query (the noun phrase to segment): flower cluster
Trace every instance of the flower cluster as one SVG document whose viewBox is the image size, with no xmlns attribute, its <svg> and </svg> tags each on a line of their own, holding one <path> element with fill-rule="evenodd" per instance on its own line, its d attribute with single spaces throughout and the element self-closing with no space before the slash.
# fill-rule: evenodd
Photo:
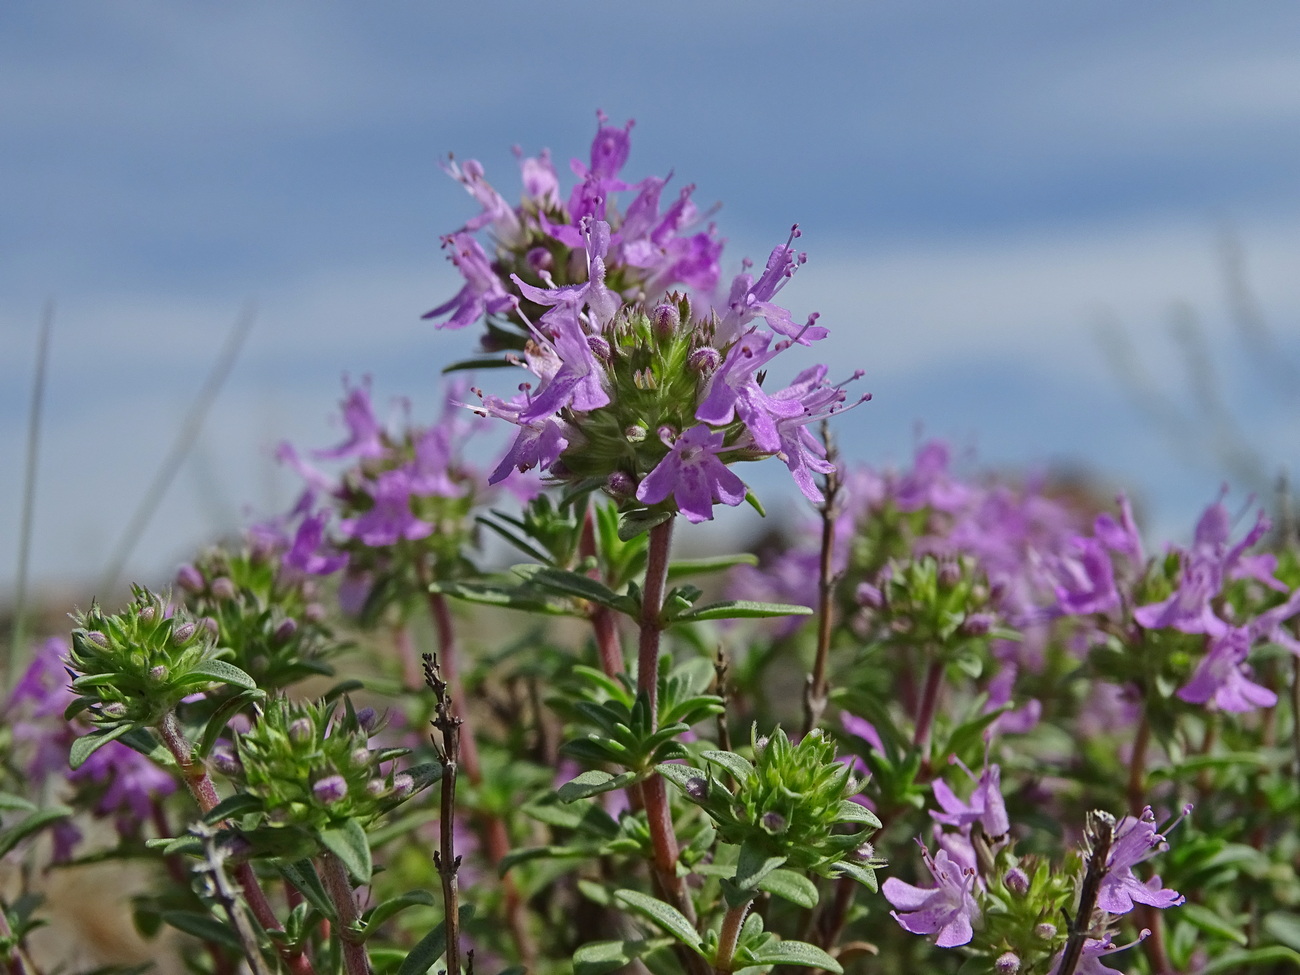
<svg viewBox="0 0 1300 975">
<path fill-rule="evenodd" d="M 813 316 L 801 324 L 773 300 L 806 257 L 792 249 L 798 230 L 773 251 L 757 280 L 747 270 L 733 278 L 724 296 L 713 302 L 721 244 L 710 231 L 684 235 L 694 216 L 689 186 L 664 214 L 657 207 L 664 181 L 653 177 L 634 185 L 638 195 L 621 213 L 612 193 L 629 188 L 618 176 L 628 153 L 628 131 L 601 124 L 588 165 L 574 164 L 582 180 L 562 205 L 554 173 L 545 158 L 525 161 L 525 201 L 513 209 L 484 180 L 477 162 L 449 168 L 484 205 L 484 213 L 446 240 L 467 283 L 456 298 L 429 314 L 454 313 L 445 325 L 458 327 L 488 315 L 488 349 L 509 346 L 522 354 L 510 357 L 535 376 L 508 399 L 480 392 L 475 411 L 516 425 L 516 440 L 489 479 L 497 483 L 514 470 L 543 469 L 554 479 L 606 491 L 630 511 L 680 512 L 693 522 L 711 519 L 714 504 L 738 505 L 747 488 L 728 465 L 775 456 L 786 464 L 805 497 L 821 500 L 813 475 L 831 470 L 823 448 L 807 427 L 846 408 L 844 384 L 830 383 L 824 365 L 805 369 L 785 388 L 770 393 L 763 385 L 768 364 L 794 344 L 810 345 L 828 334 Z M 497 258 L 491 262 L 470 234 L 490 225 L 497 241 Z M 679 284 L 694 290 L 695 297 L 666 289 Z"/>
</svg>

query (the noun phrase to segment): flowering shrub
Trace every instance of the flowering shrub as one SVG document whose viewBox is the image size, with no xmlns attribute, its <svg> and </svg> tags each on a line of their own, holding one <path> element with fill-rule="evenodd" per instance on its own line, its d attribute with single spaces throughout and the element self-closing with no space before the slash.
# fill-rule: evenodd
<svg viewBox="0 0 1300 975">
<path fill-rule="evenodd" d="M 1300 962 L 1300 636 L 1300 557 L 1261 513 L 1242 531 L 1220 497 L 1201 516 L 1191 545 L 1148 556 L 1127 500 L 1111 509 L 1040 483 L 960 479 L 943 444 L 925 443 L 901 473 L 842 465 L 823 422 L 864 400 L 815 365 L 773 390 L 766 368 L 795 344 L 815 347 L 829 332 L 774 302 L 802 261 L 792 232 L 759 273 L 722 277 L 722 241 L 692 205 L 689 185 L 663 208 L 664 178 L 624 181 L 630 132 L 604 120 L 567 193 L 546 153 L 522 160 L 522 202 L 510 205 L 473 160 L 446 165 L 484 209 L 443 242 L 465 285 L 428 315 L 440 328 L 483 328 L 481 367 L 527 373 L 509 397 L 451 382 L 437 422 L 381 422 L 366 382 L 346 386 L 343 443 L 313 451 L 279 448 L 305 485 L 293 508 L 181 567 L 169 592 L 137 587 L 127 607 L 78 612 L 71 636 L 44 642 L 6 698 L 0 854 L 52 867 L 127 857 L 156 867 L 153 886 L 131 904 L 142 936 L 175 928 L 194 972 L 566 972 L 915 971 L 1039 973 L 1295 971 Z M 750 500 L 743 463 L 777 458 L 813 507 L 787 543 L 689 561 L 673 557 L 674 526 Z M 38 895 L 4 890 L 0 949 L 10 972 L 44 972 Z M 509 443 L 492 470 L 477 470 L 460 448 L 505 421 Z M 527 559 L 502 571 L 484 551 L 485 538 L 504 541 Z M 111 820 L 113 845 L 93 839 L 92 819 Z"/>
</svg>

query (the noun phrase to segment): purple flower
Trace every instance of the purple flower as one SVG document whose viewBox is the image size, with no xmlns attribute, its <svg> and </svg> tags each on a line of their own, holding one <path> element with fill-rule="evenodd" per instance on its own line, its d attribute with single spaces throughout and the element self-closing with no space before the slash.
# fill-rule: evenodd
<svg viewBox="0 0 1300 975">
<path fill-rule="evenodd" d="M 1089 938 L 1085 939 L 1079 960 L 1074 970 L 1075 975 L 1123 975 L 1125 974 L 1101 963 L 1101 956 L 1124 950 L 1143 940 L 1151 934 L 1150 930 L 1143 928 L 1136 941 L 1123 945 L 1116 945 L 1110 935 L 1100 939 Z M 1062 959 L 1063 951 L 1055 957 L 1051 975 L 1057 975 Z"/>
<path fill-rule="evenodd" d="M 507 401 L 475 390 L 482 402 L 473 408 L 479 415 L 495 417 L 520 426 L 520 431 L 508 452 L 488 478 L 489 484 L 496 484 L 506 479 L 514 471 L 524 472 L 536 466 L 545 469 L 553 463 L 568 445 L 567 424 L 553 416 L 546 416 L 534 421 L 521 421 L 521 415 L 529 402 Z"/>
<path fill-rule="evenodd" d="M 903 928 L 913 934 L 934 935 L 936 946 L 948 948 L 968 944 L 973 936 L 973 925 L 981 916 L 979 907 L 972 894 L 975 882 L 975 872 L 954 862 L 942 848 L 933 859 L 923 845 L 922 856 L 935 882 L 935 887 L 924 888 L 910 885 L 893 877 L 887 878 L 881 891 L 895 909 L 891 914 Z"/>
<path fill-rule="evenodd" d="M 969 802 L 962 802 L 942 779 L 936 778 L 931 786 L 936 800 L 942 808 L 943 812 L 931 811 L 930 815 L 939 823 L 961 829 L 964 833 L 968 833 L 972 824 L 978 821 L 990 839 L 1003 836 L 1009 832 L 1010 825 L 1003 798 L 1000 791 L 1000 765 L 988 763 L 977 780 L 973 773 L 953 755 L 950 762 L 959 766 L 976 785 Z"/>
<path fill-rule="evenodd" d="M 1272 707 L 1277 701 L 1277 695 L 1268 689 L 1249 680 L 1250 669 L 1245 662 L 1250 650 L 1251 636 L 1247 627 L 1230 627 L 1220 635 L 1209 637 L 1210 650 L 1201 661 L 1189 682 L 1177 691 L 1177 697 L 1189 703 L 1208 704 L 1211 709 L 1238 713 L 1252 710 L 1259 707 Z"/>
<path fill-rule="evenodd" d="M 1124 914 L 1131 910 L 1136 903 L 1165 908 L 1183 903 L 1184 897 L 1172 889 L 1161 889 L 1158 875 L 1145 883 L 1136 880 L 1131 868 L 1167 847 L 1164 836 L 1156 832 L 1154 816 L 1150 807 L 1146 807 L 1139 818 L 1125 816 L 1115 827 L 1113 840 L 1107 860 L 1106 871 L 1101 881 L 1096 905 L 1102 910 L 1112 914 Z"/>
<path fill-rule="evenodd" d="M 1108 551 L 1098 539 L 1076 535 L 1070 542 L 1071 551 L 1051 560 L 1056 580 L 1055 589 L 1058 611 L 1064 614 L 1083 615 L 1105 612 L 1120 605 L 1119 593 L 1115 583 L 1114 570 Z"/>
<path fill-rule="evenodd" d="M 325 540 L 324 527 L 329 518 L 329 511 L 322 511 L 303 519 L 296 532 L 291 546 L 284 556 L 282 563 L 286 568 L 310 575 L 329 575 L 344 567 L 348 561 L 348 555 L 332 548 Z"/>
<path fill-rule="evenodd" d="M 344 536 L 355 539 L 370 547 L 383 547 L 395 544 L 399 539 L 414 540 L 426 537 L 432 533 L 433 526 L 417 518 L 411 510 L 411 475 L 407 470 L 399 468 L 382 473 L 370 485 L 373 507 L 353 518 L 340 521 L 340 530 Z"/>
<path fill-rule="evenodd" d="M 451 248 L 451 259 L 466 280 L 466 284 L 453 298 L 424 314 L 422 318 L 427 320 L 451 312 L 451 318 L 438 324 L 438 328 L 460 329 L 475 322 L 485 314 L 500 314 L 513 306 L 514 298 L 508 294 L 486 255 L 475 239 L 467 233 L 459 232 L 444 239 L 444 247 Z"/>
<path fill-rule="evenodd" d="M 346 781 L 341 775 L 333 774 L 320 779 L 313 784 L 312 790 L 316 799 L 325 805 L 329 805 L 338 802 L 346 796 L 348 791 L 348 785 Z"/>
<path fill-rule="evenodd" d="M 671 494 L 679 509 L 690 521 L 696 523 L 712 519 L 712 506 L 716 500 L 733 507 L 743 502 L 746 491 L 744 483 L 719 460 L 718 455 L 723 449 L 724 435 L 699 424 L 686 431 L 671 444 L 672 450 L 642 481 L 636 492 L 637 499 L 649 506 L 661 502 Z"/>
<path fill-rule="evenodd" d="M 473 232 L 491 223 L 495 236 L 504 241 L 513 241 L 521 237 L 522 229 L 518 216 L 506 201 L 486 180 L 482 165 L 475 159 L 467 160 L 462 168 L 450 157 L 442 169 L 464 186 L 467 192 L 483 206 L 483 213 L 467 222 L 464 229 Z"/>
<path fill-rule="evenodd" d="M 383 438 L 383 430 L 374 415 L 370 397 L 368 380 L 360 385 L 348 388 L 348 395 L 343 404 L 343 418 L 349 432 L 349 438 L 337 447 L 313 451 L 313 456 L 323 459 L 337 459 L 349 457 L 366 458 L 383 457 L 387 451 Z M 290 458 L 296 457 L 290 449 Z"/>
<path fill-rule="evenodd" d="M 825 499 L 812 477 L 813 473 L 829 474 L 836 468 L 827 461 L 824 446 L 807 429 L 808 425 L 842 411 L 846 396 L 841 385 L 832 385 L 824 381 L 827 369 L 824 365 L 817 365 L 801 372 L 790 386 L 772 396 L 774 402 L 798 404 L 799 412 L 792 416 L 783 416 L 776 421 L 779 445 L 778 456 L 787 466 L 804 496 L 813 503 L 820 503 Z M 853 406 L 869 400 L 871 394 L 864 394 Z M 849 381 L 861 377 L 858 371 Z"/>
<path fill-rule="evenodd" d="M 68 780 L 77 784 L 107 785 L 94 808 L 96 814 L 104 816 L 119 814 L 119 832 L 134 832 L 140 822 L 151 817 L 154 801 L 176 791 L 176 783 L 172 776 L 144 756 L 120 742 L 110 742 L 93 753 L 79 769 L 68 773 Z"/>
<path fill-rule="evenodd" d="M 756 283 L 748 273 L 742 273 L 733 280 L 726 309 L 720 317 L 718 332 L 722 341 L 729 341 L 741 333 L 745 326 L 756 317 L 762 317 L 773 330 L 805 346 L 828 335 L 826 328 L 813 325 L 815 315 L 803 326 L 796 325 L 787 309 L 775 304 L 771 300 L 793 276 L 798 267 L 806 261 L 806 254 L 796 255 L 790 244 L 801 234 L 795 225 L 785 245 L 774 248 L 767 261 L 764 272 Z"/>
<path fill-rule="evenodd" d="M 782 345 L 769 349 L 772 337 L 769 333 L 749 332 L 742 336 L 729 350 L 722 364 L 710 378 L 706 394 L 696 411 L 696 419 L 717 426 L 729 424 L 737 414 L 744 423 L 760 451 L 775 452 L 781 449 L 782 441 L 776 425 L 776 419 L 798 417 L 803 413 L 801 405 L 793 399 L 777 400 L 762 390 L 754 374 L 784 349 Z"/>
</svg>

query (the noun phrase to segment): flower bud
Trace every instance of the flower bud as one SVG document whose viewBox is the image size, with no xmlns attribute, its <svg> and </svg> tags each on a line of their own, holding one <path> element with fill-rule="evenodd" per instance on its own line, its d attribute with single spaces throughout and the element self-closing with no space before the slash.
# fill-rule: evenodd
<svg viewBox="0 0 1300 975">
<path fill-rule="evenodd" d="M 949 589 L 953 588 L 961 581 L 962 573 L 961 568 L 956 562 L 950 561 L 945 561 L 940 564 L 937 575 L 938 580 L 941 586 Z"/>
<path fill-rule="evenodd" d="M 357 711 L 356 715 L 359 728 L 365 732 L 372 733 L 377 726 L 379 717 L 374 707 L 366 706 Z"/>
<path fill-rule="evenodd" d="M 156 615 L 156 607 L 151 603 L 141 607 L 137 614 L 138 619 L 142 622 L 148 623 L 153 621 Z"/>
<path fill-rule="evenodd" d="M 400 773 L 393 777 L 393 793 L 400 797 L 404 797 L 410 794 L 414 789 L 414 780 L 412 776 L 406 773 Z"/>
<path fill-rule="evenodd" d="M 960 627 L 960 632 L 965 636 L 984 636 L 990 631 L 993 621 L 992 615 L 988 613 L 976 612 L 967 615 Z"/>
<path fill-rule="evenodd" d="M 176 581 L 181 588 L 191 593 L 197 594 L 203 591 L 206 585 L 203 575 L 197 568 L 190 564 L 184 564 L 177 570 Z"/>
<path fill-rule="evenodd" d="M 376 799 L 381 798 L 389 792 L 388 787 L 383 779 L 376 778 L 368 781 L 366 788 L 367 795 Z"/>
<path fill-rule="evenodd" d="M 867 841 L 865 841 L 858 846 L 854 852 L 854 857 L 861 862 L 867 862 L 873 859 L 875 855 L 874 845 Z"/>
<path fill-rule="evenodd" d="M 604 489 L 609 496 L 620 501 L 629 499 L 634 496 L 637 487 L 635 479 L 624 471 L 616 470 L 608 475 Z"/>
<path fill-rule="evenodd" d="M 610 344 L 603 336 L 597 335 L 591 335 L 587 337 L 588 345 L 593 355 L 602 362 L 609 362 L 612 355 Z"/>
<path fill-rule="evenodd" d="M 225 601 L 230 601 L 235 599 L 237 592 L 235 585 L 229 578 L 223 576 L 216 579 L 211 583 L 211 592 L 215 599 Z"/>
<path fill-rule="evenodd" d="M 627 440 L 632 443 L 639 443 L 645 440 L 648 432 L 645 427 L 633 424 L 627 427 L 624 431 L 624 435 Z"/>
<path fill-rule="evenodd" d="M 85 639 L 92 644 L 100 649 L 106 650 L 110 648 L 110 643 L 107 637 L 104 633 L 97 631 L 87 631 L 85 634 Z"/>
<path fill-rule="evenodd" d="M 540 247 L 531 248 L 527 253 L 526 258 L 527 263 L 536 270 L 540 272 L 549 271 L 553 268 L 554 262 L 553 256 L 546 248 Z"/>
<path fill-rule="evenodd" d="M 367 748 L 361 747 L 353 750 L 350 754 L 349 759 L 352 765 L 358 768 L 367 768 L 371 763 L 372 752 Z"/>
<path fill-rule="evenodd" d="M 183 645 L 189 642 L 194 637 L 197 630 L 197 624 L 193 622 L 185 622 L 175 628 L 172 635 L 174 642 L 179 645 Z"/>
<path fill-rule="evenodd" d="M 208 632 L 214 639 L 220 637 L 220 628 L 215 618 L 211 617 L 203 617 L 199 622 Z"/>
<path fill-rule="evenodd" d="M 125 717 L 127 713 L 127 709 L 126 705 L 120 702 L 111 702 L 100 708 L 100 713 L 105 717 L 112 719 L 119 719 Z"/>
<path fill-rule="evenodd" d="M 708 375 L 716 371 L 721 362 L 720 352 L 709 346 L 703 346 L 694 350 L 688 355 L 687 362 L 688 368 L 701 375 Z"/>
<path fill-rule="evenodd" d="M 314 602 L 309 604 L 304 608 L 303 615 L 304 619 L 312 623 L 320 623 L 327 617 L 327 610 L 323 604 Z"/>
<path fill-rule="evenodd" d="M 167 668 L 161 664 L 153 667 L 149 670 L 148 675 L 151 680 L 155 682 L 161 682 L 165 680 L 168 674 Z"/>
<path fill-rule="evenodd" d="M 780 833 L 784 832 L 788 824 L 786 817 L 775 811 L 768 811 L 761 816 L 761 826 L 769 833 Z"/>
<path fill-rule="evenodd" d="M 212 767 L 224 775 L 231 777 L 241 774 L 244 768 L 231 747 L 223 745 L 218 745 L 211 751 L 209 760 Z"/>
<path fill-rule="evenodd" d="M 342 776 L 335 774 L 321 779 L 313 785 L 313 793 L 318 800 L 325 804 L 332 804 L 342 799 L 347 795 L 348 789 L 347 782 Z"/>
<path fill-rule="evenodd" d="M 997 975 L 1015 975 L 1020 969 L 1020 958 L 1014 952 L 1008 951 L 997 958 L 994 965 L 994 969 Z"/>
<path fill-rule="evenodd" d="M 304 743 L 310 740 L 313 734 L 312 722 L 307 717 L 300 717 L 292 721 L 287 728 L 290 740 L 297 743 Z"/>
<path fill-rule="evenodd" d="M 1058 928 L 1054 925 L 1048 922 L 1044 922 L 1037 925 L 1034 929 L 1035 935 L 1041 939 L 1046 940 L 1050 940 L 1056 937 Z"/>
<path fill-rule="evenodd" d="M 279 624 L 274 631 L 272 638 L 273 642 L 276 646 L 283 647 L 292 639 L 296 632 L 298 625 L 295 619 L 288 617 Z"/>
<path fill-rule="evenodd" d="M 666 302 L 658 305 L 653 310 L 651 316 L 651 323 L 656 336 L 665 341 L 671 339 L 678 329 L 681 321 L 679 310 L 675 304 Z"/>
<path fill-rule="evenodd" d="M 1029 879 L 1026 873 L 1018 867 L 1013 867 L 1008 870 L 1004 876 L 1004 883 L 1007 888 L 1018 895 L 1023 895 L 1027 893 L 1029 889 Z"/>
<path fill-rule="evenodd" d="M 698 801 L 703 801 L 707 796 L 709 791 L 707 780 L 701 777 L 693 777 L 686 782 L 685 789 L 686 794 L 692 799 Z"/>
<path fill-rule="evenodd" d="M 883 606 L 884 600 L 880 589 L 872 584 L 863 582 L 856 589 L 856 600 L 859 605 L 871 609 L 878 609 Z"/>
</svg>

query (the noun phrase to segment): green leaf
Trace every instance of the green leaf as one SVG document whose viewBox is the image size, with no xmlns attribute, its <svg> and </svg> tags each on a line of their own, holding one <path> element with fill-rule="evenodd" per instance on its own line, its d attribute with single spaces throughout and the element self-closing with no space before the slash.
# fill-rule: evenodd
<svg viewBox="0 0 1300 975">
<path fill-rule="evenodd" d="M 321 700 L 326 703 L 331 703 L 339 698 L 357 691 L 364 690 L 366 685 L 363 681 L 356 679 L 349 679 L 337 683 L 328 690 L 321 696 Z"/>
<path fill-rule="evenodd" d="M 862 823 L 875 829 L 881 829 L 881 822 L 873 812 L 860 804 L 846 799 L 840 801 L 837 812 L 838 819 L 842 822 Z"/>
<path fill-rule="evenodd" d="M 602 583 L 585 575 L 548 566 L 525 564 L 512 567 L 511 571 L 535 585 L 565 595 L 577 597 L 612 608 L 619 608 L 620 596 Z"/>
<path fill-rule="evenodd" d="M 683 576 L 707 574 L 723 571 L 739 565 L 758 566 L 758 557 L 748 552 L 738 554 L 677 561 L 671 563 L 668 569 L 668 580 L 674 580 Z"/>
<path fill-rule="evenodd" d="M 483 584 L 436 582 L 429 587 L 429 591 L 442 594 L 471 603 L 496 606 L 524 611 L 565 616 L 579 616 L 584 614 L 570 605 L 565 605 L 518 587 L 506 587 Z"/>
<path fill-rule="evenodd" d="M 843 969 L 835 959 L 822 949 L 806 942 L 783 940 L 769 943 L 761 948 L 750 953 L 754 963 L 766 965 L 785 964 L 817 968 L 842 975 Z"/>
<path fill-rule="evenodd" d="M 432 894 L 425 890 L 414 890 L 388 900 L 378 905 L 368 913 L 363 938 L 368 939 L 375 934 L 384 922 L 407 908 L 413 906 L 435 906 L 436 902 Z"/>
<path fill-rule="evenodd" d="M 226 819 L 238 817 L 250 813 L 262 811 L 264 807 L 263 800 L 249 793 L 235 793 L 222 800 L 204 816 L 204 821 L 210 824 L 217 824 Z"/>
<path fill-rule="evenodd" d="M 758 888 L 806 909 L 813 909 L 819 901 L 818 889 L 811 879 L 801 873 L 786 869 L 775 869 L 762 878 L 758 883 Z"/>
<path fill-rule="evenodd" d="M 837 876 L 848 876 L 861 883 L 874 893 L 878 890 L 878 882 L 875 875 L 874 869 L 851 861 L 838 861 L 830 866 Z"/>
<path fill-rule="evenodd" d="M 315 866 L 310 859 L 302 859 L 290 864 L 279 866 L 280 874 L 299 891 L 311 905 L 325 917 L 331 919 L 335 918 L 335 909 L 316 871 Z"/>
<path fill-rule="evenodd" d="M 184 677 L 184 684 L 203 683 L 203 680 L 193 680 L 197 677 L 253 691 L 258 690 L 256 682 L 251 676 L 241 669 L 223 660 L 215 659 L 208 659 L 191 668 Z"/>
<path fill-rule="evenodd" d="M 159 916 L 164 922 L 177 929 L 203 941 L 226 946 L 242 954 L 243 946 L 237 934 L 225 924 L 208 915 L 196 912 L 182 911 L 163 911 Z"/>
<path fill-rule="evenodd" d="M 638 773 L 630 771 L 615 775 L 602 770 L 592 770 L 583 773 L 561 786 L 557 793 L 562 802 L 571 802 L 620 788 L 636 780 Z"/>
<path fill-rule="evenodd" d="M 738 781 L 747 781 L 754 773 L 754 766 L 745 758 L 734 752 L 719 750 L 707 750 L 701 753 L 704 759 L 724 769 Z"/>
<path fill-rule="evenodd" d="M 754 890 L 762 879 L 785 863 L 787 858 L 778 856 L 771 857 L 758 846 L 747 841 L 741 845 L 736 867 L 735 884 L 747 890 Z"/>
<path fill-rule="evenodd" d="M 1300 953 L 1290 948 L 1278 945 L 1246 951 L 1228 951 L 1199 969 L 1200 975 L 1220 975 L 1220 973 L 1235 973 L 1247 971 L 1251 966 L 1284 962 L 1288 962 L 1293 966 L 1300 966 Z"/>
<path fill-rule="evenodd" d="M 1199 904 L 1185 902 L 1177 912 L 1179 918 L 1190 923 L 1205 933 L 1234 942 L 1243 947 L 1248 944 L 1248 938 L 1239 928 L 1218 912 Z"/>
<path fill-rule="evenodd" d="M 425 975 L 446 950 L 446 924 L 441 922 L 415 945 L 397 970 L 397 975 Z M 473 911 L 472 906 L 467 905 L 460 908 L 459 917 L 462 930 L 472 917 Z"/>
<path fill-rule="evenodd" d="M 695 622 L 709 620 L 795 616 L 811 615 L 814 610 L 805 606 L 744 600 L 728 600 L 696 608 L 679 616 L 672 622 Z"/>
<path fill-rule="evenodd" d="M 602 975 L 619 970 L 637 959 L 642 958 L 671 944 L 671 939 L 658 938 L 643 940 L 611 941 L 592 942 L 579 947 L 572 956 L 574 975 Z"/>
<path fill-rule="evenodd" d="M 1300 917 L 1295 914 L 1278 911 L 1265 915 L 1262 921 L 1262 927 L 1268 934 L 1279 942 L 1293 949 L 1300 950 Z"/>
<path fill-rule="evenodd" d="M 656 766 L 656 772 L 675 786 L 685 792 L 689 783 L 695 780 L 707 780 L 708 776 L 704 771 L 686 765 L 666 763 Z"/>
<path fill-rule="evenodd" d="M 356 820 L 348 819 L 342 827 L 327 830 L 320 832 L 320 842 L 341 861 L 354 881 L 361 884 L 369 883 L 372 875 L 373 867 L 369 844 L 364 830 Z"/>
<path fill-rule="evenodd" d="M 88 758 L 97 750 L 110 742 L 119 738 L 131 731 L 134 726 L 130 722 L 114 726 L 102 727 L 90 733 L 79 738 L 72 744 L 69 755 L 69 765 L 71 769 L 75 770 L 81 767 Z"/>
<path fill-rule="evenodd" d="M 0 811 L 22 810 L 30 812 L 35 810 L 39 807 L 23 797 L 9 793 L 0 793 Z"/>
<path fill-rule="evenodd" d="M 673 518 L 673 513 L 661 511 L 636 510 L 623 515 L 619 525 L 617 535 L 621 541 L 628 542 Z"/>
<path fill-rule="evenodd" d="M 702 946 L 702 938 L 686 917 L 674 907 L 653 897 L 633 890 L 622 889 L 615 892 L 614 899 L 650 920 L 679 941 L 699 953 Z"/>
<path fill-rule="evenodd" d="M 265 697 L 265 693 L 259 689 L 243 691 L 223 701 L 208 720 L 197 747 L 197 753 L 200 758 L 206 758 L 211 752 L 217 741 L 226 729 L 231 717 L 249 703 Z"/>
<path fill-rule="evenodd" d="M 22 840 L 54 822 L 72 815 L 72 810 L 59 804 L 32 813 L 11 827 L 0 832 L 0 856 L 7 854 Z"/>
</svg>

